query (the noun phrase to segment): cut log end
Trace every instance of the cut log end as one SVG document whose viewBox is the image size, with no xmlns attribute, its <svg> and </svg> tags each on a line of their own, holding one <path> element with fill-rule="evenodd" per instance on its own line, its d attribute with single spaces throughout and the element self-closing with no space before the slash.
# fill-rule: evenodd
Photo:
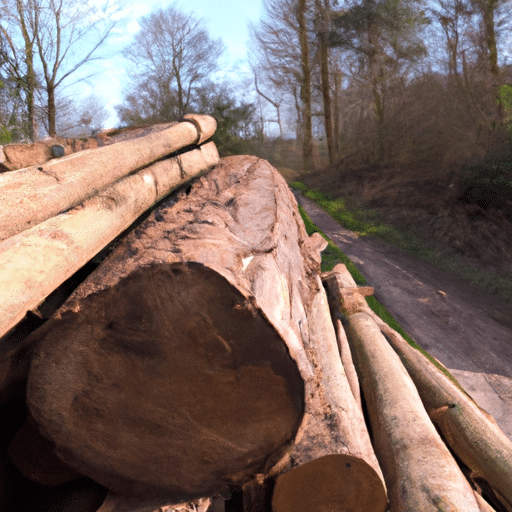
<svg viewBox="0 0 512 512">
<path fill-rule="evenodd" d="M 385 488 L 380 478 L 374 469 L 362 459 L 349 455 L 338 454 L 325 456 L 297 467 L 277 478 L 272 501 L 273 512 L 332 512 L 386 512 L 388 503 Z"/>
<path fill-rule="evenodd" d="M 214 493 L 240 480 L 247 480 L 265 464 L 280 457 L 285 446 L 295 435 L 303 414 L 303 381 L 282 340 L 260 311 L 220 274 L 198 263 L 172 263 L 140 268 L 112 287 L 90 295 L 82 300 L 79 314 L 69 311 L 49 321 L 40 332 L 41 341 L 31 367 L 28 388 L 28 406 L 45 435 L 59 447 L 58 454 L 66 463 L 110 489 L 127 495 L 155 493 L 181 501 Z"/>
</svg>

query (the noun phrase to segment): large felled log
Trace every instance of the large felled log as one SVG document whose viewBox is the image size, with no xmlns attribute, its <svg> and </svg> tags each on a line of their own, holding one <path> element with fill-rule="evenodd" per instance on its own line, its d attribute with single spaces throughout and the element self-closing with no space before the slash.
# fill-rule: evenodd
<svg viewBox="0 0 512 512">
<path fill-rule="evenodd" d="M 30 371 L 27 402 L 43 433 L 55 444 L 58 455 L 68 464 L 116 492 L 149 500 L 156 506 L 226 491 L 230 485 L 241 484 L 279 459 L 286 443 L 291 441 L 301 421 L 304 407 L 304 383 L 296 364 L 308 366 L 297 323 L 304 321 L 303 310 L 317 286 L 309 275 L 317 268 L 317 255 L 304 230 L 293 197 L 282 179 L 266 162 L 250 157 L 229 160 L 194 184 L 188 197 L 172 207 L 164 204 L 119 244 L 109 257 L 74 294 L 62 310 L 33 336 L 41 342 Z"/>
<path fill-rule="evenodd" d="M 77 153 L 41 165 L 6 173 L 0 176 L 0 240 L 3 240 L 73 207 L 79 204 L 92 195 L 121 178 L 185 147 L 194 144 L 201 144 L 212 136 L 216 128 L 216 121 L 208 116 L 191 115 L 185 116 L 184 121 L 158 133 L 154 133 L 138 139 L 118 143 L 113 145 Z"/>
<path fill-rule="evenodd" d="M 144 212 L 173 189 L 216 164 L 220 160 L 214 143 L 207 144 L 173 158 L 161 161 L 119 181 L 77 207 L 39 224 L 0 243 L 0 288 L 3 292 L 0 298 L 0 337 L 21 320 L 29 310 L 36 308 L 41 301 L 129 226 Z"/>
<path fill-rule="evenodd" d="M 385 501 L 385 491 L 361 412 L 357 407 L 342 369 L 325 294 L 320 281 L 319 237 L 308 238 L 294 199 L 283 179 L 268 163 L 250 156 L 228 159 L 193 185 L 187 198 L 168 208 L 165 204 L 121 242 L 105 262 L 76 291 L 65 306 L 33 336 L 40 343 L 30 371 L 27 396 L 28 405 L 43 434 L 55 444 L 56 452 L 66 463 L 113 490 L 103 510 L 126 511 L 138 500 L 137 510 L 153 510 L 160 505 L 224 492 L 231 486 L 241 486 L 259 474 L 266 475 L 293 441 L 291 467 L 327 454 L 344 461 L 347 455 L 363 459 L 377 478 L 373 493 Z M 331 498 L 339 504 L 343 493 L 331 486 Z M 321 474 L 328 478 L 330 465 L 319 463 Z M 300 425 L 300 440 L 294 437 Z"/>
<path fill-rule="evenodd" d="M 390 327 L 371 310 L 360 294 L 339 287 L 343 311 L 348 314 L 361 310 L 371 316 L 399 356 L 414 382 L 429 415 L 441 432 L 446 442 L 461 461 L 472 470 L 474 480 L 483 480 L 512 507 L 512 443 L 499 427 L 491 416 L 482 409 L 445 374 L 418 350 L 407 343 L 402 336 Z M 346 280 L 350 275 L 346 269 L 339 267 Z"/>
<path fill-rule="evenodd" d="M 347 333 L 360 379 L 371 425 L 375 448 L 388 486 L 391 512 L 410 512 L 436 510 L 476 512 L 480 509 L 470 486 L 448 449 L 439 436 L 424 407 L 415 385 L 397 355 L 388 343 L 371 317 L 364 313 L 355 313 L 347 319 Z"/>
</svg>

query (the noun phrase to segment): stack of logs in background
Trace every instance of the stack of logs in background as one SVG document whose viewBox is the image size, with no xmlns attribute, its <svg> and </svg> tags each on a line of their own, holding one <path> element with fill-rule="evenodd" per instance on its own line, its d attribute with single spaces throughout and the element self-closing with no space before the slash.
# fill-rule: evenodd
<svg viewBox="0 0 512 512">
<path fill-rule="evenodd" d="M 0 440 L 0 511 L 125 512 L 261 512 L 512 511 L 512 444 L 489 416 L 475 404 L 440 367 L 410 345 L 370 310 L 364 297 L 372 290 L 358 288 L 343 264 L 322 275 L 319 256 L 327 243 L 319 234 L 307 235 L 293 196 L 282 177 L 266 161 L 247 156 L 220 159 L 210 139 L 216 124 L 207 116 L 192 116 L 167 130 L 140 139 L 91 150 L 0 177 L 0 276 L 1 300 L 0 399 L 4 432 Z M 177 195 L 169 192 L 188 182 Z"/>
</svg>

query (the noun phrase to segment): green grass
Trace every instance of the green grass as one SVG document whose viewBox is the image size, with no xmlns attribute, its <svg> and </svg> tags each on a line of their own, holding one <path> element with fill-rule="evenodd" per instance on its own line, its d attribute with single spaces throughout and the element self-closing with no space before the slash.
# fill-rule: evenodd
<svg viewBox="0 0 512 512">
<path fill-rule="evenodd" d="M 315 232 L 316 232 L 322 235 L 328 243 L 327 248 L 322 253 L 322 263 L 321 268 L 322 272 L 330 271 L 339 263 L 344 263 L 358 285 L 362 285 L 366 284 L 366 280 L 358 270 L 351 260 L 328 238 L 327 235 L 314 224 L 305 210 L 299 205 L 299 210 L 305 225 L 308 236 Z"/>
<path fill-rule="evenodd" d="M 308 236 L 315 232 L 323 236 L 328 243 L 327 247 L 322 253 L 322 260 L 321 269 L 323 273 L 330 270 L 338 263 L 344 263 L 357 284 L 363 286 L 367 284 L 365 278 L 359 271 L 356 266 L 329 238 L 323 231 L 314 224 L 305 210 L 299 204 L 299 211 L 304 223 Z M 410 337 L 386 308 L 373 296 L 370 296 L 365 298 L 372 311 L 376 314 L 387 324 L 404 338 L 410 346 L 418 350 L 444 374 L 462 390 L 465 392 L 463 388 L 451 373 L 433 357 L 427 352 Z"/>
<path fill-rule="evenodd" d="M 512 280 L 508 277 L 468 264 L 461 264 L 460 260 L 427 244 L 412 234 L 404 231 L 399 231 L 394 228 L 379 221 L 376 215 L 369 210 L 365 210 L 348 206 L 343 199 L 333 199 L 318 191 L 309 189 L 302 182 L 291 182 L 290 187 L 298 191 L 306 197 L 314 201 L 334 219 L 344 227 L 357 233 L 361 236 L 372 236 L 380 238 L 390 244 L 400 248 L 415 257 L 424 260 L 449 273 L 461 278 L 487 292 L 494 293 L 504 300 L 512 302 Z"/>
</svg>

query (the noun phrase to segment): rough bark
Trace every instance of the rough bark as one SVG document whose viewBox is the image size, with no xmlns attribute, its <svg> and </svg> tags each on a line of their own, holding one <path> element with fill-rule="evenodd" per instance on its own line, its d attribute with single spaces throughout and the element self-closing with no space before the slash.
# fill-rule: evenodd
<svg viewBox="0 0 512 512">
<path fill-rule="evenodd" d="M 134 140 L 122 142 L 113 145 L 77 153 L 40 165 L 0 175 L 0 241 L 10 237 L 79 204 L 99 191 L 123 177 L 187 146 L 203 143 L 215 133 L 216 123 L 214 119 L 208 116 L 186 115 L 186 120 L 166 130 Z"/>
<path fill-rule="evenodd" d="M 327 298 L 322 286 L 320 276 L 316 276 L 319 290 L 307 311 L 308 325 L 301 325 L 301 330 L 309 329 L 303 338 L 308 357 L 315 375 L 306 382 L 306 406 L 304 419 L 295 440 L 294 446 L 289 450 L 285 458 L 269 473 L 278 475 L 272 503 L 276 511 L 292 510 L 296 504 L 296 490 L 305 486 L 309 489 L 309 498 L 302 503 L 301 511 L 327 512 L 335 507 L 342 508 L 346 503 L 365 502 L 364 496 L 369 494 L 373 497 L 371 507 L 366 511 L 386 511 L 387 500 L 384 480 L 370 440 L 363 414 L 354 397 L 345 370 L 340 359 L 336 336 L 331 319 Z M 333 476 L 333 468 L 344 468 L 347 463 L 353 465 L 352 470 L 343 475 L 352 480 L 350 484 L 340 485 L 340 480 Z M 305 483 L 313 473 L 315 482 L 325 482 L 318 488 Z M 361 480 L 367 480 L 364 488 L 359 485 Z M 318 234 L 324 246 L 326 241 Z M 353 458 L 359 459 L 357 464 L 353 462 Z"/>
<path fill-rule="evenodd" d="M 56 87 L 52 80 L 48 81 L 47 79 L 46 89 L 47 97 L 47 113 L 48 133 L 50 137 L 56 137 L 56 108 L 55 95 Z"/>
<path fill-rule="evenodd" d="M 383 470 L 389 494 L 391 512 L 413 512 L 431 510 L 457 511 L 462 510 L 476 512 L 480 510 L 471 488 L 451 454 L 439 436 L 424 407 L 415 385 L 397 355 L 388 343 L 371 317 L 364 313 L 355 313 L 347 319 L 347 335 L 352 349 L 370 420 L 375 449 Z"/>
<path fill-rule="evenodd" d="M 114 491 L 135 499 L 152 496 L 156 506 L 226 491 L 230 485 L 240 485 L 263 473 L 281 457 L 286 444 L 292 441 L 304 414 L 304 380 L 314 377 L 301 338 L 306 329 L 304 313 L 319 291 L 319 248 L 307 236 L 292 195 L 281 176 L 267 163 L 253 157 L 230 158 L 194 184 L 187 198 L 172 206 L 164 204 L 122 241 L 105 262 L 76 291 L 59 313 L 32 336 L 40 344 L 32 363 L 28 387 L 28 405 L 41 430 L 56 446 L 57 453 L 66 463 Z"/>
</svg>

